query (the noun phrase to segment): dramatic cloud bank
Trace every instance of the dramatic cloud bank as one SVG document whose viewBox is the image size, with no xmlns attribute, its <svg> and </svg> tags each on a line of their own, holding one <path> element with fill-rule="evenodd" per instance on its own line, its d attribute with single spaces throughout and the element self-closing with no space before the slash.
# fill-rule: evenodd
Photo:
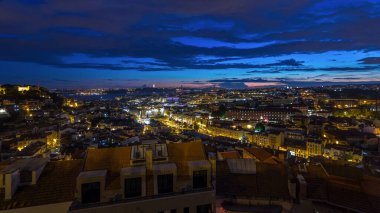
<svg viewBox="0 0 380 213">
<path fill-rule="evenodd" d="M 316 1 L 298 0 L 269 0 L 263 1 L 241 0 L 195 0 L 189 1 L 167 0 L 142 0 L 138 1 L 96 0 L 66 1 L 58 0 L 1 0 L 0 5 L 0 83 L 22 83 L 43 85 L 51 88 L 114 87 L 140 86 L 146 84 L 155 84 L 161 86 L 181 86 L 197 87 L 218 86 L 233 88 L 260 87 L 290 85 L 323 85 L 336 83 L 371 82 L 380 81 L 380 35 L 380 0 L 320 0 Z"/>
</svg>

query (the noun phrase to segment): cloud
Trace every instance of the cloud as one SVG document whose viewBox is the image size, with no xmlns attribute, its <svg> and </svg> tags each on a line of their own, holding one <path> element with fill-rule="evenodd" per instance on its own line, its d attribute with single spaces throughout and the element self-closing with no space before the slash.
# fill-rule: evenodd
<svg viewBox="0 0 380 213">
<path fill-rule="evenodd" d="M 74 68 L 93 69 L 116 70 L 129 70 L 150 71 L 154 71 L 171 70 L 172 68 L 166 66 L 166 63 L 152 58 L 140 58 L 125 56 L 116 57 L 100 56 L 91 55 L 80 53 L 74 53 L 60 58 L 59 61 L 55 66 L 67 68 Z"/>
<path fill-rule="evenodd" d="M 62 33 L 74 35 L 80 36 L 93 37 L 101 37 L 107 35 L 107 33 L 102 32 L 94 30 L 88 28 L 76 27 L 52 27 L 46 30 L 49 32 L 56 33 Z"/>
<path fill-rule="evenodd" d="M 216 20 L 206 17 L 204 18 L 194 18 L 194 20 L 190 21 L 183 21 L 186 23 L 180 24 L 176 23 L 168 24 L 160 29 L 163 30 L 172 30 L 179 31 L 181 30 L 190 32 L 205 31 L 225 31 L 233 29 L 235 26 L 235 22 L 234 22 L 230 20 Z"/>
<path fill-rule="evenodd" d="M 235 78 L 231 79 L 227 78 L 221 79 L 216 79 L 208 81 L 217 85 L 220 87 L 234 89 L 262 88 L 279 87 L 291 86 L 292 87 L 304 87 L 327 86 L 337 85 L 360 84 L 376 84 L 380 83 L 380 81 L 362 81 L 352 82 L 352 80 L 361 80 L 348 77 L 345 78 L 336 78 L 340 81 L 324 81 L 321 79 L 316 78 L 311 80 L 286 78 L 280 78 L 268 80 L 260 78 L 240 78 L 242 79 Z"/>
<path fill-rule="evenodd" d="M 16 0 L 19 2 L 25 4 L 32 5 L 36 5 L 45 4 L 46 2 L 46 0 Z"/>
<path fill-rule="evenodd" d="M 366 79 L 365 75 L 372 71 L 371 77 L 378 78 L 380 50 L 380 37 L 375 35 L 380 34 L 380 2 L 376 0 L 297 1 L 279 0 L 254 1 L 244 0 L 229 0 L 207 1 L 197 0 L 180 2 L 173 0 L 121 1 L 117 0 L 84 0 L 79 2 L 52 0 L 2 0 L 0 10 L 0 59 L 1 73 L 16 69 L 13 62 L 32 66 L 24 71 L 23 75 L 32 78 L 39 66 L 49 66 L 52 73 L 64 75 L 74 69 L 85 69 L 97 74 L 87 76 L 91 78 L 100 75 L 105 79 L 116 71 L 125 75 L 136 74 L 135 71 L 144 71 L 146 78 L 166 78 L 174 80 L 183 80 L 196 78 L 193 73 L 198 73 L 201 80 L 211 79 L 219 75 L 230 77 L 239 77 L 243 74 L 272 78 L 285 78 L 292 74 L 308 78 L 327 73 L 331 74 L 320 78 L 325 81 L 342 80 L 347 73 L 353 74 L 351 81 Z M 88 57 L 67 57 L 80 53 Z"/>
<path fill-rule="evenodd" d="M 360 62 L 362 62 L 364 64 L 380 64 L 380 57 L 369 57 L 367 58 L 361 59 Z"/>
<path fill-rule="evenodd" d="M 269 70 L 265 72 L 267 73 L 276 74 L 277 73 L 281 73 L 281 71 L 275 70 Z M 248 73 L 263 73 L 263 71 L 261 70 L 255 70 L 251 71 L 246 72 Z"/>
<path fill-rule="evenodd" d="M 310 72 L 319 71 L 330 71 L 349 72 L 360 72 L 364 71 L 365 72 L 379 69 L 379 67 L 373 67 L 366 66 L 362 67 L 338 67 L 316 68 L 309 68 L 305 67 L 295 68 L 289 68 L 282 70 L 285 71 L 306 71 Z"/>
<path fill-rule="evenodd" d="M 220 79 L 216 79 L 210 80 L 208 82 L 220 83 L 220 82 L 237 83 L 256 82 L 254 83 L 266 83 L 270 81 L 266 80 L 265 80 L 261 78 L 224 78 Z"/>
<path fill-rule="evenodd" d="M 285 60 L 282 60 L 276 63 L 272 64 L 272 66 L 291 66 L 296 67 L 301 66 L 303 65 L 303 61 L 297 61 L 294 59 L 289 59 Z"/>
<path fill-rule="evenodd" d="M 78 82 L 80 81 L 65 79 L 53 79 L 54 81 L 67 83 L 74 82 Z"/>
<path fill-rule="evenodd" d="M 354 77 L 340 77 L 338 78 L 334 78 L 332 79 L 339 80 L 360 80 L 360 78 Z"/>
<path fill-rule="evenodd" d="M 223 48 L 244 49 L 255 49 L 278 44 L 282 44 L 294 42 L 299 42 L 304 40 L 291 40 L 285 41 L 275 40 L 271 41 L 253 42 L 241 42 L 235 43 L 217 40 L 209 38 L 186 36 L 184 37 L 176 37 L 172 38 L 172 41 L 179 44 L 197 47 L 204 48 Z"/>
</svg>

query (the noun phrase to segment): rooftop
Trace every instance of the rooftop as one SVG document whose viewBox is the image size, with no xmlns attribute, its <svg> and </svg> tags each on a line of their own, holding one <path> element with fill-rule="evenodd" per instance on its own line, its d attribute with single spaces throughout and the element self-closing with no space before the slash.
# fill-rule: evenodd
<svg viewBox="0 0 380 213">
<path fill-rule="evenodd" d="M 268 198 L 279 199 L 283 199 L 287 200 L 291 198 L 290 197 L 288 187 L 288 180 L 285 165 L 276 164 L 256 163 L 256 174 L 245 174 L 233 173 L 230 169 L 227 161 L 217 161 L 217 171 L 216 180 L 218 184 L 216 190 L 217 195 L 222 195 L 242 197 Z"/>
<path fill-rule="evenodd" d="M 268 160 L 272 158 L 273 156 L 272 154 L 263 149 L 254 147 L 249 147 L 251 148 L 244 148 L 247 152 L 254 156 L 255 158 L 261 162 L 263 162 Z M 276 161 L 272 160 L 271 163 L 277 163 Z"/>
<path fill-rule="evenodd" d="M 20 159 L 13 162 L 9 162 L 9 164 L 5 166 L 4 167 L 0 172 L 1 173 L 11 173 L 19 169 L 24 170 L 30 171 L 35 170 L 47 163 L 47 159 L 39 158 L 33 158 L 31 159 Z"/>
<path fill-rule="evenodd" d="M 376 189 L 380 188 L 380 181 L 366 178 L 369 181 L 363 181 L 363 177 L 357 177 L 355 169 L 349 169 L 348 167 L 336 165 L 326 165 L 327 167 L 319 165 L 312 165 L 307 167 L 308 171 L 304 176 L 307 183 L 307 198 L 319 202 L 327 203 L 327 204 L 335 206 L 344 207 L 355 211 L 364 212 L 378 212 L 380 208 L 378 204 L 380 200 L 379 192 L 373 192 L 366 187 L 370 187 Z"/>
<path fill-rule="evenodd" d="M 226 151 L 222 152 L 219 152 L 219 153 L 223 159 L 240 159 L 241 157 L 240 153 L 237 151 Z"/>
<path fill-rule="evenodd" d="M 106 188 L 114 189 L 116 188 L 120 188 L 120 182 L 119 178 L 121 169 L 126 167 L 130 167 L 131 147 L 116 147 L 114 148 L 90 149 L 88 150 L 86 159 L 84 167 L 84 171 L 107 170 Z"/>
<path fill-rule="evenodd" d="M 123 168 L 134 167 L 131 163 L 131 157 L 132 147 L 116 147 L 114 148 L 90 149 L 88 150 L 83 172 L 84 171 L 107 170 L 106 185 L 106 189 L 116 189 L 120 188 L 120 173 Z M 168 156 L 168 160 L 164 163 L 172 163 L 176 165 L 178 177 L 179 179 L 188 177 L 189 161 L 196 161 L 207 160 L 204 150 L 202 142 L 187 142 L 185 143 L 172 143 L 166 144 L 167 148 Z M 159 165 L 161 162 L 155 162 L 155 165 Z M 142 164 L 146 161 L 141 161 Z"/>
<path fill-rule="evenodd" d="M 0 198 L 0 210 L 19 208 L 41 205 L 53 204 L 57 203 L 66 202 L 74 200 L 75 196 L 74 196 L 76 185 L 76 179 L 81 169 L 83 161 L 81 160 L 72 160 L 70 161 L 66 161 L 48 162 L 43 171 L 36 185 L 26 186 L 20 187 L 14 195 L 12 199 L 6 201 Z M 4 197 L 4 194 L 1 194 L 1 197 Z"/>
</svg>

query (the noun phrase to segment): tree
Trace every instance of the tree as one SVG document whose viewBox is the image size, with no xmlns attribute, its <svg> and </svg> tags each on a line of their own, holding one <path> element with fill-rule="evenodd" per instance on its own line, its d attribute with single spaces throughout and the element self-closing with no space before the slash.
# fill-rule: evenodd
<svg viewBox="0 0 380 213">
<path fill-rule="evenodd" d="M 212 114 L 213 117 L 217 117 L 221 118 L 225 117 L 226 111 L 227 110 L 225 106 L 223 105 L 221 105 L 217 111 L 213 111 Z"/>
<path fill-rule="evenodd" d="M 265 131 L 265 125 L 262 123 L 260 122 L 256 124 L 255 128 L 255 132 L 259 132 L 260 133 Z"/>
</svg>

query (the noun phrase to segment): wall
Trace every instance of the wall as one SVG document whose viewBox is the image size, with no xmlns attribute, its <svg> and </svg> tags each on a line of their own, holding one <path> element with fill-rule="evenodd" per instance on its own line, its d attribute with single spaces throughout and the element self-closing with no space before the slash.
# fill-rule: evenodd
<svg viewBox="0 0 380 213">
<path fill-rule="evenodd" d="M 207 191 L 205 192 L 193 193 L 185 194 L 181 194 L 173 196 L 157 198 L 155 199 L 143 199 L 138 201 L 113 204 L 91 208 L 83 209 L 68 211 L 74 213 L 100 213 L 104 212 L 121 213 L 127 212 L 130 213 L 142 213 L 140 212 L 149 213 L 156 213 L 160 211 L 175 209 L 179 212 L 183 212 L 183 208 L 188 207 L 190 208 L 190 213 L 195 213 L 197 205 L 214 204 L 214 191 Z"/>
<path fill-rule="evenodd" d="M 13 195 L 17 190 L 18 187 L 20 183 L 20 172 L 18 169 L 17 171 L 5 175 L 5 199 L 11 199 Z"/>
<path fill-rule="evenodd" d="M 71 202 L 64 202 L 66 203 L 61 203 L 45 205 L 29 207 L 24 208 L 20 208 L 8 210 L 3 210 L 2 213 L 52 213 L 50 212 L 57 213 L 67 213 L 68 210 L 70 205 L 71 205 Z"/>
</svg>

